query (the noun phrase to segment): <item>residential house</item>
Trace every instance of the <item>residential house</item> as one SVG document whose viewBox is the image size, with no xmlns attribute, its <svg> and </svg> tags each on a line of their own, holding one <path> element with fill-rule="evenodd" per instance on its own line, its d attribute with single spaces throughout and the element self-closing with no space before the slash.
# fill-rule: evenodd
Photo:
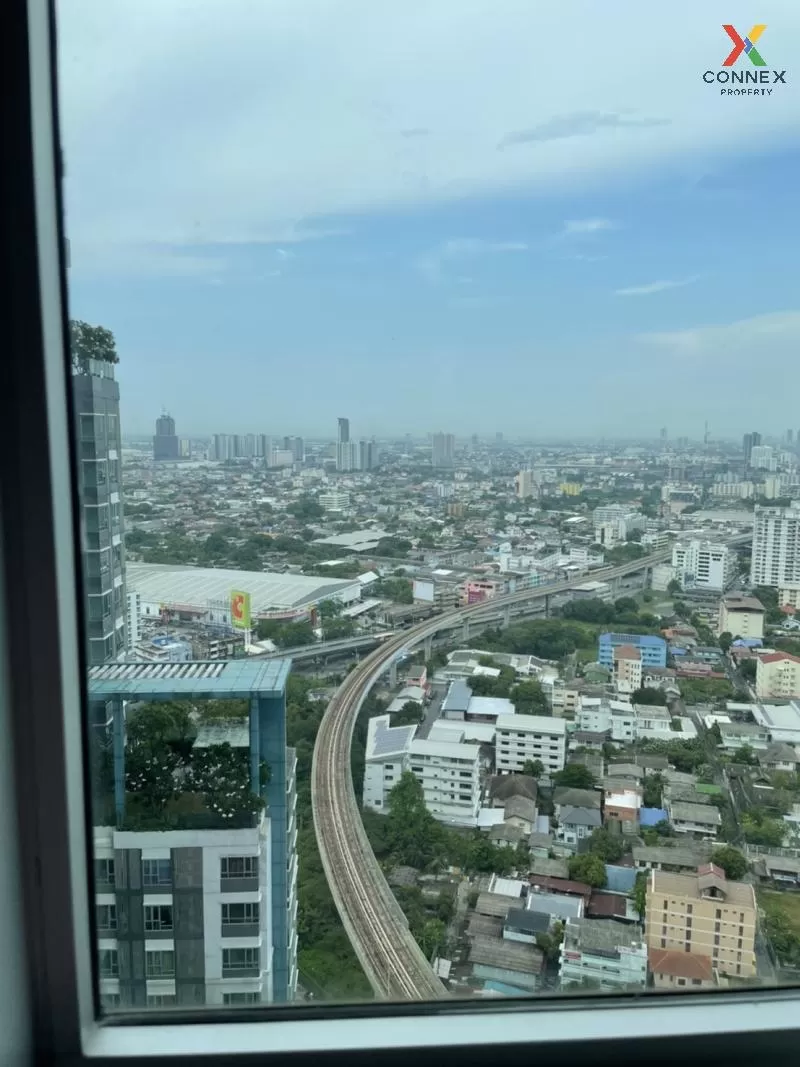
<svg viewBox="0 0 800 1067">
<path fill-rule="evenodd" d="M 668 800 L 666 804 L 671 824 L 676 833 L 692 835 L 703 838 L 716 838 L 721 821 L 721 815 L 717 808 L 710 804 L 692 803 Z"/>
<path fill-rule="evenodd" d="M 800 701 L 793 700 L 785 704 L 779 704 L 757 703 L 749 706 L 754 718 L 758 724 L 766 729 L 769 734 L 769 740 L 773 742 L 785 742 L 796 747 L 800 747 Z"/>
<path fill-rule="evenodd" d="M 682 987 L 695 989 L 702 988 L 714 988 L 717 984 L 712 958 L 696 953 L 656 948 L 648 948 L 648 966 L 653 978 L 654 988 L 667 990 Z"/>
<path fill-rule="evenodd" d="M 527 798 L 535 804 L 538 796 L 538 785 L 536 779 L 529 775 L 517 774 L 509 775 L 494 775 L 488 778 L 486 785 L 487 802 L 489 807 L 499 807 L 504 808 L 508 800 L 517 796 Z"/>
<path fill-rule="evenodd" d="M 614 922 L 594 919 L 571 919 L 565 924 L 563 941 L 560 947 L 559 972 L 562 989 L 582 982 L 587 979 L 595 981 L 604 989 L 644 989 L 647 978 L 647 948 L 636 931 Z"/>
<path fill-rule="evenodd" d="M 618 763 L 610 762 L 607 767 L 607 779 L 611 780 L 619 778 L 641 782 L 644 777 L 644 772 L 642 768 L 634 763 Z"/>
<path fill-rule="evenodd" d="M 668 740 L 674 739 L 674 733 L 672 729 L 672 716 L 667 708 L 660 706 L 634 705 L 634 710 L 636 717 L 636 734 L 637 738 Z"/>
<path fill-rule="evenodd" d="M 772 883 L 783 888 L 796 889 L 800 888 L 800 857 L 775 855 L 759 855 L 754 862 L 754 869 L 761 879 Z"/>
<path fill-rule="evenodd" d="M 531 861 L 530 868 L 531 874 L 534 875 L 556 878 L 568 879 L 569 875 L 568 870 L 568 861 L 562 858 L 552 858 L 539 856 L 535 856 Z"/>
<path fill-rule="evenodd" d="M 642 805 L 642 797 L 640 792 L 631 789 L 606 790 L 603 809 L 603 818 L 605 825 L 618 822 L 624 834 L 634 834 L 638 832 L 639 826 L 639 810 Z"/>
<path fill-rule="evenodd" d="M 513 827 L 522 831 L 525 837 L 529 836 L 535 826 L 537 815 L 536 802 L 524 796 L 512 796 L 506 802 L 504 810 L 504 825 Z"/>
<path fill-rule="evenodd" d="M 700 865 L 709 860 L 711 853 L 711 846 L 701 842 L 697 842 L 690 847 L 680 846 L 633 846 L 633 858 L 635 870 L 663 870 L 677 872 L 695 872 Z"/>
<path fill-rule="evenodd" d="M 543 953 L 533 945 L 511 941 L 501 936 L 478 935 L 471 938 L 468 956 L 473 978 L 483 983 L 485 989 L 506 992 L 520 995 L 533 993 L 538 989 L 544 965 Z"/>
<path fill-rule="evenodd" d="M 562 807 L 556 832 L 556 839 L 563 844 L 577 850 L 579 841 L 590 836 L 594 830 L 602 827 L 602 816 L 599 808 L 573 807 Z"/>
<path fill-rule="evenodd" d="M 553 792 L 553 801 L 555 817 L 560 821 L 562 809 L 575 807 L 582 808 L 595 808 L 599 810 L 602 805 L 602 795 L 600 791 L 592 789 L 586 789 L 564 786 L 557 786 Z"/>
<path fill-rule="evenodd" d="M 795 749 L 790 745 L 783 742 L 776 742 L 768 745 L 766 749 L 758 754 L 758 762 L 765 769 L 770 772 L 780 771 L 790 773 L 796 773 L 800 760 Z"/>
<path fill-rule="evenodd" d="M 761 725 L 753 723 L 730 722 L 717 724 L 720 732 L 722 746 L 725 751 L 735 751 L 743 747 L 766 751 L 770 743 L 769 731 Z"/>
</svg>

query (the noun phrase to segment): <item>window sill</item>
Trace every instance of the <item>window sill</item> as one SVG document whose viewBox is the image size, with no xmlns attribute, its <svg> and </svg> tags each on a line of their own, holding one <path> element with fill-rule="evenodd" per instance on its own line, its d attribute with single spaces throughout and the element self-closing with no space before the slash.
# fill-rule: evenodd
<svg viewBox="0 0 800 1067">
<path fill-rule="evenodd" d="M 149 1020 L 130 1026 L 115 1018 L 109 1024 L 92 1026 L 83 1033 L 86 1062 L 136 1057 L 188 1058 L 203 1053 L 213 1058 L 258 1056 L 261 1064 L 265 1054 L 365 1051 L 373 1063 L 375 1054 L 413 1048 L 435 1048 L 440 1055 L 447 1049 L 489 1046 L 526 1046 L 528 1052 L 539 1046 L 541 1063 L 563 1061 L 564 1054 L 571 1056 L 584 1044 L 598 1064 L 603 1058 L 598 1042 L 606 1042 L 614 1064 L 635 1063 L 646 1046 L 660 1063 L 679 1049 L 681 1055 L 695 1059 L 700 1051 L 698 1043 L 708 1038 L 719 1056 L 719 1043 L 729 1037 L 736 1055 L 765 1049 L 765 1036 L 770 1034 L 770 1058 L 777 1058 L 779 1044 L 796 1050 L 797 1034 L 789 1029 L 796 1016 L 797 993 L 793 990 L 760 990 L 755 994 L 722 992 L 649 994 L 643 998 L 579 997 L 548 1002 L 540 999 L 533 1008 L 528 1001 L 483 1004 L 480 1011 L 471 1004 L 456 1002 L 445 1011 L 409 1005 L 342 1009 L 341 1017 L 331 1009 L 322 1018 L 314 1008 L 288 1009 L 295 1018 L 268 1019 L 270 1009 L 217 1009 L 211 1021 L 151 1024 Z M 243 1014 L 247 1021 L 234 1021 Z"/>
</svg>

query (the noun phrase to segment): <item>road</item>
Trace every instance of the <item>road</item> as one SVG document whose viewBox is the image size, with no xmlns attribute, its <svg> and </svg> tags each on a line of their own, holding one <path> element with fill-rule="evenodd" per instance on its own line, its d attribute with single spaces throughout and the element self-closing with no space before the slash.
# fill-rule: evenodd
<svg viewBox="0 0 800 1067">
<path fill-rule="evenodd" d="M 347 677 L 327 707 L 316 739 L 312 768 L 312 807 L 317 842 L 330 890 L 351 944 L 377 997 L 408 1000 L 441 998 L 447 994 L 409 930 L 403 914 L 370 847 L 361 818 L 352 778 L 350 751 L 355 722 L 364 699 L 381 674 L 396 660 L 439 631 L 486 614 L 488 605 L 484 602 L 437 616 L 391 638 L 367 656 Z M 537 589 L 523 590 L 491 601 L 491 612 L 523 601 L 567 592 L 587 579 L 583 577 Z M 612 581 L 669 558 L 671 547 L 632 562 L 598 572 L 596 577 Z"/>
</svg>

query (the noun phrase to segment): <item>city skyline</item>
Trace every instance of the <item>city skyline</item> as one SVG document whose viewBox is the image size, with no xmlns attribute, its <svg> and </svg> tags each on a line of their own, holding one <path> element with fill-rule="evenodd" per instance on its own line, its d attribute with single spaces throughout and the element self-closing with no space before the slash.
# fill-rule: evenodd
<svg viewBox="0 0 800 1067">
<path fill-rule="evenodd" d="M 147 5 L 146 20 L 123 5 L 69 5 L 61 17 L 67 229 L 71 244 L 71 300 L 79 317 L 108 326 L 118 338 L 127 432 L 149 430 L 152 393 L 195 432 L 213 432 L 220 420 L 285 422 L 304 435 L 327 422 L 329 408 L 359 412 L 359 432 L 369 437 L 393 426 L 402 407 L 404 428 L 418 434 L 436 425 L 446 395 L 452 433 L 495 433 L 500 409 L 506 435 L 565 433 L 609 436 L 621 425 L 638 436 L 668 420 L 673 436 L 693 433 L 707 418 L 719 435 L 736 436 L 751 422 L 750 399 L 763 385 L 763 363 L 789 385 L 799 380 L 795 355 L 800 326 L 793 267 L 798 235 L 791 172 L 798 159 L 798 97 L 789 89 L 743 107 L 703 82 L 702 71 L 720 64 L 729 42 L 721 26 L 733 16 L 723 4 L 679 5 L 665 27 L 655 11 L 622 1 L 612 23 L 598 7 L 583 8 L 580 39 L 568 11 L 536 11 L 521 1 L 506 4 L 502 21 L 488 2 L 403 10 L 386 6 L 368 22 L 359 3 L 343 3 L 310 21 L 278 0 L 261 8 L 228 3 L 189 28 L 170 5 Z M 775 3 L 761 46 L 771 66 L 788 67 L 800 41 L 800 14 L 794 4 Z M 759 247 L 770 250 L 755 261 L 734 220 L 758 216 Z M 771 399 L 776 424 L 792 425 L 792 387 Z M 108 61 L 116 66 L 116 94 L 99 93 Z M 529 42 L 545 36 L 553 46 L 532 66 Z M 628 74 L 621 84 L 607 56 L 623 49 Z M 310 92 L 305 74 L 310 55 L 325 93 Z M 665 376 L 681 402 L 664 405 Z M 695 29 L 687 41 L 680 12 L 691 15 Z M 414 54 L 414 77 L 397 58 Z"/>
</svg>

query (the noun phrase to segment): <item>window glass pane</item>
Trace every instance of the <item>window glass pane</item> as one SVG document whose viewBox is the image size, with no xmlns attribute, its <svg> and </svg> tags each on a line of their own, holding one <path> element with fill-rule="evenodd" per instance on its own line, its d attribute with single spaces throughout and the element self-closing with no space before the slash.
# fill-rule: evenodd
<svg viewBox="0 0 800 1067">
<path fill-rule="evenodd" d="M 60 2 L 58 10 L 70 307 L 70 391 L 88 705 L 85 714 L 94 861 L 92 892 L 103 1005 L 128 1008 L 413 999 L 755 988 L 787 982 L 800 966 L 800 440 L 796 311 L 786 268 L 796 255 L 797 108 L 780 75 L 791 48 L 785 27 L 703 21 L 700 51 L 659 53 L 659 25 L 646 6 L 621 29 L 602 7 L 516 3 L 328 4 L 202 0 L 189 26 L 170 4 Z M 730 221 L 758 216 L 758 235 Z"/>
</svg>

